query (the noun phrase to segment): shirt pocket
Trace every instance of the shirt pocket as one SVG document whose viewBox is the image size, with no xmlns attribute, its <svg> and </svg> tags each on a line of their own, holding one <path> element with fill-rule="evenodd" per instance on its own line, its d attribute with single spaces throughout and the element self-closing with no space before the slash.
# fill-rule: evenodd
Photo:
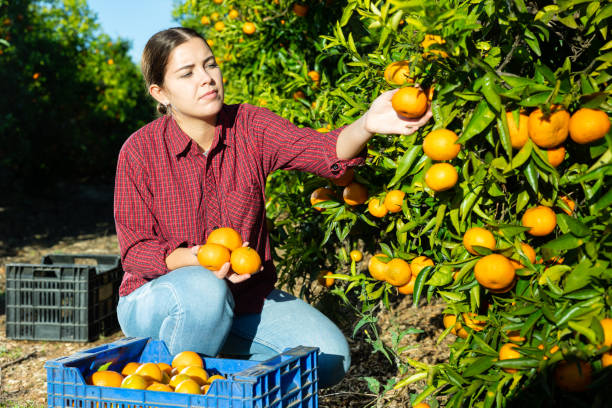
<svg viewBox="0 0 612 408">
<path fill-rule="evenodd" d="M 254 227 L 263 220 L 263 198 L 260 185 L 254 183 L 244 187 L 228 191 L 226 202 L 226 210 L 233 228 L 239 231 L 245 240 L 250 240 L 258 235 L 259 231 L 253 231 Z"/>
</svg>

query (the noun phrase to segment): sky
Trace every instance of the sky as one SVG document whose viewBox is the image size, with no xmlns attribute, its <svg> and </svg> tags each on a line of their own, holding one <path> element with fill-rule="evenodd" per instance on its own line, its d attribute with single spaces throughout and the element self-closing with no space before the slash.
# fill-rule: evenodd
<svg viewBox="0 0 612 408">
<path fill-rule="evenodd" d="M 148 39 L 158 31 L 177 25 L 172 19 L 171 14 L 174 0 L 88 0 L 89 8 L 96 13 L 102 31 L 113 38 L 120 37 L 130 40 L 132 44 L 129 54 L 135 63 L 139 63 L 141 54 Z"/>
</svg>

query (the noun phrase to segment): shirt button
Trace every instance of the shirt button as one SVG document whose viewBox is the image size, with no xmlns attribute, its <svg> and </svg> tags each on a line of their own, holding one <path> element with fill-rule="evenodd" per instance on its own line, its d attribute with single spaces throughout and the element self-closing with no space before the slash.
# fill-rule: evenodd
<svg viewBox="0 0 612 408">
<path fill-rule="evenodd" d="M 332 170 L 338 170 L 339 168 L 339 166 L 338 165 L 334 163 L 332 166 Z"/>
</svg>

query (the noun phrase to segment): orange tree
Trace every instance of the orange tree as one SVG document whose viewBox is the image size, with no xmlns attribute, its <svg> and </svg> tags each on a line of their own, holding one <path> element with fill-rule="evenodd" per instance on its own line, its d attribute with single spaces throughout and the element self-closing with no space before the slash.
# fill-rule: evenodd
<svg viewBox="0 0 612 408">
<path fill-rule="evenodd" d="M 611 185 L 610 87 L 612 47 L 606 33 L 612 10 L 610 2 L 588 1 L 529 2 L 492 0 L 468 2 L 389 1 L 309 2 L 296 8 L 294 1 L 252 2 L 226 0 L 220 4 L 190 0 L 177 9 L 186 23 L 203 29 L 223 67 L 230 101 L 263 104 L 300 125 L 337 127 L 355 120 L 382 91 L 417 83 L 430 98 L 434 119 L 430 124 L 411 136 L 376 135 L 369 144 L 367 165 L 355 171 L 355 182 L 346 196 L 353 199 L 367 190 L 365 200 L 343 200 L 343 188 L 312 176 L 279 173 L 271 178 L 268 188 L 268 212 L 275 220 L 275 236 L 284 251 L 280 270 L 287 282 L 308 271 L 313 278 L 323 268 L 337 271 L 329 277 L 344 282 L 333 289 L 361 318 L 354 330 L 366 330 L 371 345 L 398 365 L 398 375 L 383 385 L 369 377 L 368 386 L 384 400 L 389 392 L 419 382 L 421 392 L 410 395 L 413 403 L 427 400 L 435 406 L 436 396 L 443 395 L 446 406 L 504 406 L 523 399 L 532 405 L 606 406 L 605 384 L 609 384 L 610 344 L 606 319 L 611 317 Z M 454 336 L 448 363 L 431 365 L 406 358 L 400 345 L 403 333 L 394 334 L 392 344 L 383 343 L 375 325 L 381 305 L 389 307 L 405 293 L 413 296 L 413 304 L 436 297 L 446 302 L 443 337 Z M 411 282 L 395 287 L 385 266 L 392 257 L 411 263 Z M 370 254 L 380 253 L 370 269 L 349 259 L 346 253 L 357 246 Z M 308 197 L 316 188 L 327 186 L 326 199 L 308 209 Z M 245 22 L 255 22 L 255 32 L 247 35 L 242 29 Z"/>
<path fill-rule="evenodd" d="M 105 178 L 112 181 L 118 149 L 129 134 L 154 117 L 152 105 L 146 98 L 138 68 L 128 57 L 129 42 L 119 39 L 112 39 L 100 31 L 95 17 L 84 0 L 52 0 L 46 1 L 24 0 L 2 0 L 0 4 L 0 70 L 3 75 L 0 88 L 5 98 L 0 99 L 0 180 L 3 187 L 40 189 L 58 178 Z"/>
</svg>

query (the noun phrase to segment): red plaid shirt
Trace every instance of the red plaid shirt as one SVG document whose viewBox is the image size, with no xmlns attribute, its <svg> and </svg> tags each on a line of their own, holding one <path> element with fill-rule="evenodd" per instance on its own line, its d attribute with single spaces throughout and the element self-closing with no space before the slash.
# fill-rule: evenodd
<svg viewBox="0 0 612 408">
<path fill-rule="evenodd" d="M 341 129 L 337 129 L 328 133 L 321 133 L 309 128 L 299 128 L 267 109 L 245 104 L 224 105 L 218 116 L 214 139 L 208 154 L 201 154 L 196 143 L 183 132 L 172 117 L 164 116 L 148 124 L 130 136 L 123 146 L 119 155 L 115 189 L 114 210 L 116 226 L 124 273 L 119 295 L 125 296 L 147 282 L 169 272 L 165 262 L 166 257 L 178 247 L 187 247 L 204 243 L 211 230 L 220 227 L 232 227 L 260 254 L 265 269 L 239 285 L 228 282 L 236 303 L 235 313 L 260 313 L 265 296 L 273 289 L 276 280 L 265 216 L 265 185 L 268 174 L 277 169 L 308 171 L 324 177 L 340 177 L 348 167 L 363 163 L 366 151 L 352 160 L 339 160 L 336 155 L 336 141 Z"/>
</svg>

